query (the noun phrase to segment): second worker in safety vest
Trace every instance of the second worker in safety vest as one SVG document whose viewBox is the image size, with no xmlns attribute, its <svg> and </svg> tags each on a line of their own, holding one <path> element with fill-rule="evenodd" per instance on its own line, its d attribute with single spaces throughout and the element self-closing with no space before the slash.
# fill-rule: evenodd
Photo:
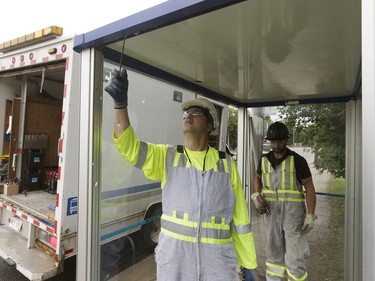
<svg viewBox="0 0 375 281">
<path fill-rule="evenodd" d="M 253 186 L 254 192 L 251 197 L 258 211 L 264 215 L 266 242 L 266 281 L 273 281 L 290 280 L 297 281 L 307 280 L 306 262 L 310 252 L 307 238 L 307 234 L 313 227 L 314 220 L 316 219 L 315 213 L 316 198 L 315 189 L 307 161 L 297 153 L 287 148 L 287 142 L 290 135 L 286 126 L 280 122 L 275 122 L 269 126 L 265 139 L 270 141 L 272 149 L 269 153 L 262 155 L 258 165 L 257 173 L 254 179 Z"/>
<path fill-rule="evenodd" d="M 130 123 L 127 108 L 128 79 L 126 70 L 122 69 L 121 74 L 114 70 L 105 90 L 113 97 L 115 110 L 114 131 L 114 141 L 121 155 L 132 164 L 143 170 L 145 176 L 153 180 L 160 180 L 162 189 L 162 204 L 161 231 L 155 257 L 157 265 L 157 281 L 240 281 L 236 267 L 237 263 L 244 268 L 243 275 L 246 281 L 255 280 L 250 269 L 257 268 L 255 246 L 247 207 L 240 178 L 234 160 L 227 154 L 220 152 L 208 144 L 209 135 L 218 125 L 217 111 L 212 103 L 206 99 L 196 99 L 182 103 L 182 128 L 184 135 L 184 146 L 157 145 L 138 140 Z"/>
</svg>

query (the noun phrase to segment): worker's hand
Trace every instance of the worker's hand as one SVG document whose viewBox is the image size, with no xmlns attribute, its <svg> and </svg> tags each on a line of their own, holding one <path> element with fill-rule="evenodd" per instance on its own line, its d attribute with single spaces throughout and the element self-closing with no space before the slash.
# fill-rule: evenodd
<svg viewBox="0 0 375 281">
<path fill-rule="evenodd" d="M 245 281 L 254 281 L 256 280 L 253 275 L 252 270 L 245 268 L 242 267 L 242 280 Z"/>
<path fill-rule="evenodd" d="M 301 230 L 302 233 L 308 233 L 312 228 L 313 230 L 314 222 L 317 218 L 318 217 L 313 214 L 307 213 L 302 227 Z"/>
<path fill-rule="evenodd" d="M 121 72 L 120 74 L 118 70 L 114 69 L 112 72 L 111 78 L 108 81 L 106 86 L 105 87 L 105 91 L 109 93 L 113 99 L 114 101 L 114 108 L 118 109 L 126 107 L 128 104 L 128 79 L 127 72 L 125 68 L 122 68 Z"/>
<path fill-rule="evenodd" d="M 261 214 L 267 213 L 270 214 L 270 213 L 267 202 L 266 201 L 263 197 L 259 192 L 256 192 L 251 195 L 251 198 L 254 203 L 256 210 Z"/>
<path fill-rule="evenodd" d="M 257 198 L 259 196 L 260 196 L 262 195 L 258 192 L 256 192 L 252 194 L 251 197 L 251 198 L 254 203 L 256 209 L 262 208 L 261 207 L 261 205 Z"/>
</svg>

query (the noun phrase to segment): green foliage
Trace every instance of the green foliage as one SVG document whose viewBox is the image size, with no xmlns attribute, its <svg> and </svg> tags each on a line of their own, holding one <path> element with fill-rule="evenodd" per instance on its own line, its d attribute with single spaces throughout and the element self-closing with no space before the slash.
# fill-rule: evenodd
<svg viewBox="0 0 375 281">
<path fill-rule="evenodd" d="M 238 109 L 233 107 L 229 107 L 228 127 L 228 132 L 227 132 L 229 140 L 229 149 L 232 150 L 236 150 L 237 146 L 237 137 Z"/>
<path fill-rule="evenodd" d="M 267 116 L 264 116 L 263 121 L 265 124 L 272 124 L 273 123 L 271 117 L 269 115 L 265 115 Z M 266 127 L 265 129 L 267 129 Z"/>
<path fill-rule="evenodd" d="M 344 195 L 345 193 L 345 186 L 346 182 L 345 178 L 340 177 L 338 178 L 333 179 L 329 186 L 329 192 L 333 194 L 337 194 Z"/>
<path fill-rule="evenodd" d="M 304 145 L 312 147 L 315 157 L 315 166 L 319 172 L 328 171 L 335 177 L 345 177 L 345 103 L 330 103 L 328 104 L 319 104 L 295 105 L 278 108 L 279 116 L 294 135 L 294 142 L 302 142 Z"/>
</svg>

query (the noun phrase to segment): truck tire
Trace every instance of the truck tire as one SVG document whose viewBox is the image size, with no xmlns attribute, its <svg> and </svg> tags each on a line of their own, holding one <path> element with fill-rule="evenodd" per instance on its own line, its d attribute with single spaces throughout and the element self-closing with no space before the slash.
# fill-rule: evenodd
<svg viewBox="0 0 375 281">
<path fill-rule="evenodd" d="M 147 248 L 151 247 L 155 247 L 158 243 L 159 236 L 161 229 L 160 217 L 162 213 L 162 209 L 160 205 L 159 206 L 155 206 L 150 208 L 148 212 L 147 211 L 146 219 L 152 219 L 152 220 L 144 225 L 143 224 L 142 230 L 144 242 L 144 246 Z"/>
</svg>

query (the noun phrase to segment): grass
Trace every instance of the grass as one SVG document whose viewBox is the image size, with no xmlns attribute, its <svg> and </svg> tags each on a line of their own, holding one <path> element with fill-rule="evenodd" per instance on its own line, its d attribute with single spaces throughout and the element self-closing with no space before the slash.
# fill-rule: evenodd
<svg viewBox="0 0 375 281">
<path fill-rule="evenodd" d="M 344 240 L 343 227 L 345 220 L 345 202 L 344 198 L 336 198 L 332 200 L 332 211 L 331 218 L 332 224 L 331 222 L 333 234 L 331 238 L 333 245 L 337 246 L 344 245 Z M 331 183 L 329 192 L 334 194 L 338 194 L 345 195 L 345 178 L 334 178 Z"/>
<path fill-rule="evenodd" d="M 343 280 L 343 267 L 342 260 L 336 260 L 339 255 L 335 255 L 336 252 L 341 252 L 344 245 L 344 225 L 345 217 L 344 219 L 345 209 L 345 199 L 336 197 L 331 199 L 332 208 L 330 229 L 330 235 L 331 236 L 327 237 L 329 242 L 330 253 L 326 255 L 322 255 L 320 263 L 325 274 L 325 281 L 334 281 Z M 345 179 L 341 178 L 334 178 L 330 184 L 329 193 L 334 194 L 345 195 Z"/>
<path fill-rule="evenodd" d="M 334 178 L 331 183 L 330 186 L 329 192 L 333 194 L 337 194 L 344 195 L 345 193 L 345 178 L 341 178 L 343 177 L 339 178 Z"/>
</svg>

